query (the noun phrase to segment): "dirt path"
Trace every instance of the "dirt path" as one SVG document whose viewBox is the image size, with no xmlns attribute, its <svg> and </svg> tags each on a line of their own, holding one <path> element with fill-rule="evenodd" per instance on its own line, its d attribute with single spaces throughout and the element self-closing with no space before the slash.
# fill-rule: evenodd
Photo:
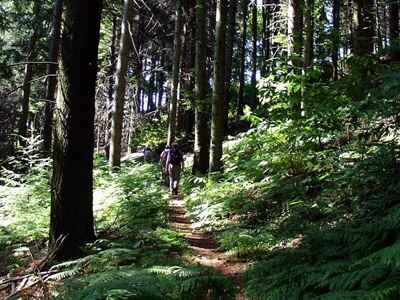
<svg viewBox="0 0 400 300">
<path fill-rule="evenodd" d="M 225 253 L 218 251 L 215 239 L 211 234 L 192 229 L 192 225 L 189 219 L 186 215 L 186 211 L 183 200 L 179 196 L 175 196 L 170 199 L 169 206 L 169 213 L 170 227 L 175 230 L 184 234 L 186 239 L 189 244 L 193 254 L 192 253 L 191 261 L 200 265 L 213 268 L 225 275 L 233 279 L 235 284 L 239 291 L 235 298 L 237 300 L 241 300 L 245 299 L 241 291 L 241 274 L 245 271 L 247 264 L 231 260 Z"/>
</svg>

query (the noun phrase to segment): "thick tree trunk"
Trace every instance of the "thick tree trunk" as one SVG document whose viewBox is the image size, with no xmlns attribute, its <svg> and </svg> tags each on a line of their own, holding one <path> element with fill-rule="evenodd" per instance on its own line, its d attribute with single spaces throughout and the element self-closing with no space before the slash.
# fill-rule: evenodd
<svg viewBox="0 0 400 300">
<path fill-rule="evenodd" d="M 288 54 L 291 59 L 293 65 L 297 67 L 302 67 L 302 59 L 303 37 L 303 0 L 289 0 L 288 17 Z"/>
<path fill-rule="evenodd" d="M 222 146 L 224 134 L 223 133 L 223 116 L 224 106 L 225 58 L 225 45 L 226 23 L 226 0 L 217 0 L 216 23 L 216 38 L 214 62 L 214 81 L 212 103 L 211 137 L 210 148 L 210 171 L 218 171 L 222 169 L 222 155 L 223 151 Z"/>
<path fill-rule="evenodd" d="M 391 45 L 395 45 L 396 41 L 398 42 L 399 36 L 399 4 L 397 0 L 391 0 L 389 4 L 389 35 L 390 43 Z"/>
<path fill-rule="evenodd" d="M 47 67 L 47 75 L 55 75 L 58 68 L 57 61 L 58 63 L 60 39 L 61 25 L 62 10 L 63 0 L 56 0 L 54 4 L 52 22 L 52 26 L 50 44 L 48 56 L 49 63 Z M 46 85 L 46 92 L 45 99 L 46 99 L 43 129 L 43 150 L 47 153 L 51 153 L 52 133 L 53 113 L 53 109 L 55 100 L 55 96 L 57 84 L 57 76 L 52 76 L 47 78 Z"/>
<path fill-rule="evenodd" d="M 304 65 L 305 69 L 309 68 L 313 63 L 314 55 L 314 19 L 313 15 L 314 5 L 314 0 L 305 0 L 305 32 L 304 61 Z"/>
<path fill-rule="evenodd" d="M 390 45 L 393 47 L 391 56 L 392 60 L 399 61 L 400 59 L 400 52 L 398 48 L 399 44 L 399 2 L 396 0 L 392 0 L 389 4 L 389 35 Z"/>
<path fill-rule="evenodd" d="M 333 47 L 332 52 L 333 76 L 333 79 L 336 80 L 338 79 L 338 63 L 339 57 L 340 33 L 340 12 L 341 0 L 334 0 L 333 3 L 333 20 L 332 39 L 332 43 Z"/>
<path fill-rule="evenodd" d="M 172 73 L 172 85 L 171 98 L 169 110 L 169 116 L 168 139 L 168 144 L 172 144 L 176 138 L 176 123 L 177 107 L 178 91 L 181 55 L 182 35 L 182 0 L 176 0 L 176 15 L 175 24 L 174 47 L 174 53 Z"/>
<path fill-rule="evenodd" d="M 199 172 L 204 174 L 207 172 L 209 164 L 209 127 L 208 123 L 209 117 L 208 88 L 208 84 L 207 67 L 206 63 L 207 59 L 207 37 L 206 0 L 197 0 L 196 13 L 196 28 L 195 73 L 195 137 L 194 152 L 193 173 Z"/>
<path fill-rule="evenodd" d="M 61 54 L 58 90 L 57 97 L 57 107 L 55 117 L 53 156 L 53 170 L 51 196 L 50 243 L 54 246 L 63 238 L 62 245 L 57 248 L 56 258 L 65 259 L 77 256 L 81 253 L 79 247 L 95 238 L 93 214 L 93 173 L 95 95 L 97 66 L 97 60 L 102 4 L 101 0 L 73 0 L 64 2 L 63 25 L 63 32 L 61 42 Z"/>
<path fill-rule="evenodd" d="M 353 3 L 354 7 L 353 16 L 353 21 L 355 28 L 353 39 L 353 50 L 354 54 L 358 56 L 369 55 L 373 53 L 374 43 L 373 44 L 374 31 L 373 4 L 373 0 L 354 0 Z"/>
<path fill-rule="evenodd" d="M 229 0 L 228 21 L 228 26 L 226 39 L 225 72 L 225 80 L 224 103 L 224 135 L 226 135 L 228 131 L 228 115 L 229 111 L 231 82 L 232 78 L 233 54 L 233 48 L 236 41 L 235 35 L 237 34 L 236 28 L 237 0 Z"/>
<path fill-rule="evenodd" d="M 255 0 L 252 7 L 252 63 L 251 84 L 251 102 L 254 108 L 257 104 L 257 86 L 256 88 L 257 83 L 256 79 L 257 69 L 257 42 L 258 36 L 257 31 L 258 17 L 257 0 Z"/>
<path fill-rule="evenodd" d="M 247 30 L 247 22 L 248 6 L 249 0 L 242 0 L 242 40 L 240 56 L 240 63 L 239 86 L 239 90 L 236 107 L 236 121 L 239 121 L 241 116 L 243 112 L 244 100 L 244 96 L 245 74 L 245 59 L 246 55 L 245 50 L 246 52 Z"/>
<path fill-rule="evenodd" d="M 121 29 L 121 35 L 120 46 L 117 65 L 116 76 L 116 85 L 112 110 L 111 127 L 111 134 L 110 153 L 109 164 L 110 168 L 120 167 L 121 153 L 122 127 L 123 125 L 123 115 L 125 99 L 126 81 L 128 62 L 128 57 L 131 46 L 131 42 L 129 30 L 129 26 L 132 20 L 133 12 L 133 4 L 131 0 L 124 0 L 124 12 Z"/>
</svg>

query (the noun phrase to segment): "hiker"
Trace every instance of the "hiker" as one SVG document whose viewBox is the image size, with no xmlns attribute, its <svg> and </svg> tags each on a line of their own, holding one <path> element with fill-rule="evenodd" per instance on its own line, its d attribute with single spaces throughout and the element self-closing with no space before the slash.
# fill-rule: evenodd
<svg viewBox="0 0 400 300">
<path fill-rule="evenodd" d="M 184 162 L 183 155 L 179 148 L 177 144 L 173 144 L 169 152 L 169 154 L 167 158 L 166 166 L 168 171 L 169 179 L 169 189 L 171 194 L 177 195 L 178 193 L 178 187 L 180 176 L 180 174 L 184 167 Z"/>
<path fill-rule="evenodd" d="M 162 182 L 168 186 L 169 185 L 168 181 L 168 177 L 167 160 L 170 150 L 170 146 L 168 145 L 167 144 L 165 148 L 162 152 L 160 156 L 160 160 L 161 172 Z"/>
<path fill-rule="evenodd" d="M 151 149 L 147 146 L 143 149 L 143 154 L 144 160 L 145 162 L 149 162 L 151 159 L 152 153 Z"/>
</svg>

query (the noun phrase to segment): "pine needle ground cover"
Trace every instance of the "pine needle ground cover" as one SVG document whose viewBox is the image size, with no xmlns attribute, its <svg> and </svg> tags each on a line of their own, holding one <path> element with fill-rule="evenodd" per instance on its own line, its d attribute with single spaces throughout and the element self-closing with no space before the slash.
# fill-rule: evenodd
<svg viewBox="0 0 400 300">
<path fill-rule="evenodd" d="M 235 259 L 250 261 L 252 265 L 243 277 L 246 294 L 250 299 L 400 299 L 399 238 L 400 221 L 399 141 L 398 137 L 399 87 L 397 72 L 377 66 L 372 73 L 374 78 L 360 82 L 358 74 L 351 74 L 337 82 L 314 82 L 310 84 L 290 73 L 272 76 L 261 84 L 262 100 L 269 109 L 268 119 L 248 113 L 255 126 L 241 138 L 238 144 L 225 153 L 225 169 L 223 173 L 216 173 L 207 178 L 188 176 L 185 185 L 187 205 L 198 226 L 219 233 L 219 246 Z M 307 115 L 295 117 L 301 88 Z M 375 82 L 367 86 L 366 82 Z"/>
</svg>

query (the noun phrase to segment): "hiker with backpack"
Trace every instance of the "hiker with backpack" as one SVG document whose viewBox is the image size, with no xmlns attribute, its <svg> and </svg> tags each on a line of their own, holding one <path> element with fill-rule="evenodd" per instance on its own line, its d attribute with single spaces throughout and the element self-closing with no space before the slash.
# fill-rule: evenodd
<svg viewBox="0 0 400 300">
<path fill-rule="evenodd" d="M 169 177 L 169 189 L 171 194 L 177 195 L 178 193 L 178 186 L 180 178 L 180 174 L 184 167 L 184 162 L 183 155 L 179 148 L 177 144 L 173 144 L 170 150 L 167 158 L 166 165 Z"/>
<path fill-rule="evenodd" d="M 169 186 L 168 179 L 168 175 L 167 160 L 170 150 L 171 150 L 169 145 L 166 145 L 165 149 L 162 152 L 160 156 L 160 162 L 161 172 L 162 182 L 168 186 Z"/>
</svg>

